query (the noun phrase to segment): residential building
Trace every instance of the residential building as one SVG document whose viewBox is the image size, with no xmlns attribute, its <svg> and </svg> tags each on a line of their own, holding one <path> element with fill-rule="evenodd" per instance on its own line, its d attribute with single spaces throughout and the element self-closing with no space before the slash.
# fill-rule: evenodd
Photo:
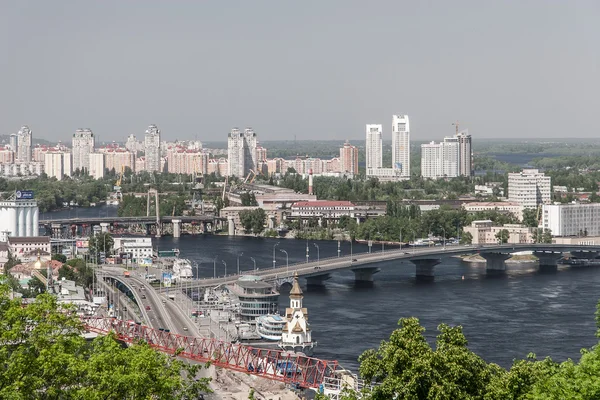
<svg viewBox="0 0 600 400">
<path fill-rule="evenodd" d="M 16 162 L 12 164 L 0 164 L 0 175 L 7 177 L 40 176 L 44 171 L 44 162 Z"/>
<path fill-rule="evenodd" d="M 208 170 L 208 153 L 205 153 L 201 150 L 188 149 L 181 146 L 170 148 L 167 151 L 167 168 L 170 173 L 185 174 L 205 174 Z"/>
<path fill-rule="evenodd" d="M 382 168 L 382 129 L 383 129 L 381 124 L 366 124 L 366 165 L 367 171 Z"/>
<path fill-rule="evenodd" d="M 256 158 L 257 162 L 263 162 L 267 160 L 267 149 L 257 144 L 256 151 Z"/>
<path fill-rule="evenodd" d="M 44 170 L 48 177 L 53 177 L 58 180 L 62 180 L 66 176 L 72 176 L 71 161 L 71 153 L 65 152 L 45 152 L 44 155 Z"/>
<path fill-rule="evenodd" d="M 89 172 L 90 162 L 90 154 L 94 152 L 95 144 L 95 138 L 93 132 L 89 129 L 79 129 L 73 134 L 72 143 L 72 161 L 73 159 L 72 167 L 74 171 L 81 171 L 85 170 Z"/>
<path fill-rule="evenodd" d="M 271 159 L 267 160 L 267 164 L 268 174 L 270 176 L 274 174 L 282 174 L 286 172 L 286 161 L 282 158 L 273 158 L 275 159 Z"/>
<path fill-rule="evenodd" d="M 600 203 L 591 203 L 587 204 L 546 204 L 542 206 L 541 221 L 540 227 L 544 229 L 550 229 L 553 236 L 600 236 Z"/>
<path fill-rule="evenodd" d="M 358 174 L 358 147 L 351 145 L 347 140 L 340 149 L 340 172 L 353 176 Z"/>
<path fill-rule="evenodd" d="M 550 204 L 551 200 L 551 177 L 547 176 L 536 169 L 525 169 L 519 173 L 508 173 L 508 200 L 512 202 L 516 202 L 527 208 L 535 208 L 544 204 Z"/>
<path fill-rule="evenodd" d="M 402 180 L 401 170 L 393 168 L 367 168 L 366 172 L 366 176 L 372 178 L 376 178 L 380 181 L 385 182 L 390 182 Z"/>
<path fill-rule="evenodd" d="M 12 151 L 16 153 L 18 148 L 18 135 L 14 133 L 11 133 L 9 139 L 9 145 Z"/>
<path fill-rule="evenodd" d="M 466 131 L 462 131 L 456 135 L 459 145 L 458 149 L 459 175 L 469 177 L 473 175 L 472 148 L 471 135 Z"/>
<path fill-rule="evenodd" d="M 10 164 L 14 163 L 15 159 L 15 153 L 11 148 L 10 146 L 5 146 L 1 148 L 0 149 L 0 164 Z"/>
<path fill-rule="evenodd" d="M 472 244 L 478 245 L 493 244 L 498 244 L 499 239 L 495 236 L 501 231 L 506 229 L 509 233 L 507 244 L 526 244 L 534 242 L 534 231 L 537 229 L 518 224 L 506 224 L 502 226 L 494 226 L 492 220 L 478 220 L 472 222 L 470 226 L 464 227 L 463 232 L 472 234 Z"/>
<path fill-rule="evenodd" d="M 22 126 L 17 135 L 17 152 L 16 157 L 17 161 L 28 163 L 32 161 L 32 132 L 28 126 Z"/>
<path fill-rule="evenodd" d="M 222 158 L 217 159 L 208 159 L 207 172 L 209 174 L 214 173 L 219 176 L 227 176 L 229 172 L 229 164 L 228 159 Z"/>
<path fill-rule="evenodd" d="M 464 203 L 463 207 L 468 213 L 472 213 L 490 211 L 497 211 L 503 213 L 512 214 L 517 220 L 522 221 L 523 217 L 523 206 L 516 202 L 472 202 Z"/>
<path fill-rule="evenodd" d="M 140 145 L 138 141 L 137 140 L 135 135 L 131 134 L 132 135 L 129 135 L 126 141 L 125 148 L 129 151 L 135 155 L 136 155 L 138 150 L 140 149 Z"/>
<path fill-rule="evenodd" d="M 121 173 L 126 168 L 130 168 L 134 172 L 136 171 L 135 166 L 135 153 L 130 151 L 126 148 L 122 148 L 116 145 L 114 146 L 106 146 L 105 148 L 99 149 L 99 152 L 104 154 L 104 168 L 112 172 L 113 168 L 116 173 Z"/>
<path fill-rule="evenodd" d="M 156 125 L 150 125 L 145 133 L 144 141 L 145 163 L 145 170 L 148 172 L 162 172 L 161 165 L 160 140 L 160 136 L 161 132 Z"/>
<path fill-rule="evenodd" d="M 459 176 L 459 143 L 457 137 L 446 137 L 443 142 L 439 143 L 432 142 L 421 145 L 421 175 L 425 178 L 437 179 L 440 178 L 450 178 Z"/>
<path fill-rule="evenodd" d="M 409 119 L 408 115 L 394 115 L 392 123 L 392 168 L 401 170 L 401 177 L 406 178 L 410 178 L 410 134 Z"/>
<path fill-rule="evenodd" d="M 237 128 L 233 128 L 228 135 L 228 171 L 227 175 L 241 178 L 245 178 L 250 171 L 256 169 L 257 165 L 257 136 L 252 128 L 246 128 L 243 133 Z"/>
<path fill-rule="evenodd" d="M 100 153 L 90 153 L 89 156 L 89 175 L 95 179 L 100 179 L 104 177 L 105 169 L 104 154 Z"/>
</svg>

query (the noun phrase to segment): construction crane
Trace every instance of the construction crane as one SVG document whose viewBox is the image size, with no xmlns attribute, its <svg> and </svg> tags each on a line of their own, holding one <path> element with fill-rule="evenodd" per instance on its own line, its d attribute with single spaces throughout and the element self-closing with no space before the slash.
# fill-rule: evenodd
<svg viewBox="0 0 600 400">
<path fill-rule="evenodd" d="M 248 174 L 243 183 L 245 184 L 247 183 L 251 175 L 252 177 L 252 178 L 249 183 L 253 183 L 253 182 L 256 177 L 256 172 L 251 169 L 250 169 Z"/>
<path fill-rule="evenodd" d="M 459 121 L 455 121 L 457 122 L 451 124 L 456 127 L 455 128 L 456 135 L 458 135 L 459 131 Z"/>
<path fill-rule="evenodd" d="M 122 194 L 121 189 L 122 179 L 124 175 L 125 168 L 125 164 L 121 166 L 121 171 L 118 175 L 118 177 L 114 187 L 114 189 L 116 192 L 117 198 L 119 198 L 119 196 L 122 200 Z"/>
</svg>

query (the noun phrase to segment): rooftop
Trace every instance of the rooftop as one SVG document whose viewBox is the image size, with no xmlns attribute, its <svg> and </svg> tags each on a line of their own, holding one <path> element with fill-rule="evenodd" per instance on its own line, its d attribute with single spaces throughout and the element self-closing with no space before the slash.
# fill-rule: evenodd
<svg viewBox="0 0 600 400">
<path fill-rule="evenodd" d="M 349 201 L 338 201 L 318 200 L 315 201 L 307 201 L 297 202 L 292 205 L 292 207 L 351 207 L 355 205 Z"/>
<path fill-rule="evenodd" d="M 42 236 L 20 237 L 15 237 L 9 236 L 8 241 L 9 244 L 18 244 L 39 243 L 50 243 L 50 237 L 48 236 Z"/>
</svg>

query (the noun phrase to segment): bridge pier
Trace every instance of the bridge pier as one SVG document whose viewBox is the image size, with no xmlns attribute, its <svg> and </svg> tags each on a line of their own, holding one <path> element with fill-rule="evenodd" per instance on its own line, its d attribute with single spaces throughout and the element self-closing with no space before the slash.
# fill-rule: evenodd
<svg viewBox="0 0 600 400">
<path fill-rule="evenodd" d="M 435 266 L 441 263 L 441 259 L 414 259 L 410 260 L 416 267 L 416 281 L 434 281 L 434 272 Z"/>
<path fill-rule="evenodd" d="M 103 233 L 108 233 L 109 231 L 109 226 L 110 224 L 105 222 L 101 222 L 103 223 L 100 223 L 101 231 Z"/>
<path fill-rule="evenodd" d="M 504 274 L 506 270 L 506 265 L 505 261 L 511 257 L 511 254 L 496 252 L 487 252 L 479 254 L 486 260 L 486 272 L 493 275 L 496 274 Z"/>
<path fill-rule="evenodd" d="M 175 238 L 179 238 L 181 235 L 181 222 L 183 222 L 179 219 L 173 219 L 172 221 L 172 225 L 173 237 Z"/>
<path fill-rule="evenodd" d="M 54 238 L 61 238 L 62 226 L 61 224 L 57 223 L 52 223 L 51 226 L 51 237 Z"/>
<path fill-rule="evenodd" d="M 313 286 L 321 287 L 325 286 L 323 282 L 331 278 L 331 274 L 329 273 L 325 273 L 323 274 L 310 276 L 306 277 L 307 282 L 307 286 Z"/>
<path fill-rule="evenodd" d="M 557 263 L 562 257 L 562 253 L 558 252 L 550 251 L 534 251 L 533 255 L 537 257 L 539 261 L 539 270 L 542 272 L 553 272 L 557 271 Z"/>
<path fill-rule="evenodd" d="M 373 275 L 379 272 L 380 272 L 380 268 L 376 267 L 363 267 L 365 268 L 360 268 L 352 269 L 355 275 L 355 282 L 357 283 L 366 282 L 370 283 L 373 282 Z"/>
</svg>

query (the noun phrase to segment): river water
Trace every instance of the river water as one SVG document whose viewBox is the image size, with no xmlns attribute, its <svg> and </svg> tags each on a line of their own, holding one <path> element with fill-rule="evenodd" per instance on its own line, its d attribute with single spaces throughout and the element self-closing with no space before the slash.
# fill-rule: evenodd
<svg viewBox="0 0 600 400">
<path fill-rule="evenodd" d="M 555 274 L 538 274 L 536 264 L 509 264 L 505 277 L 486 277 L 485 264 L 468 264 L 456 259 L 445 259 L 436 267 L 434 283 L 419 283 L 414 280 L 415 268 L 411 263 L 397 261 L 380 263 L 381 272 L 375 275 L 373 287 L 356 287 L 353 282 L 354 274 L 350 271 L 333 274 L 323 289 L 305 289 L 304 305 L 308 308 L 314 338 L 319 342 L 314 356 L 325 359 L 336 359 L 345 367 L 357 371 L 357 358 L 364 350 L 377 347 L 395 329 L 400 318 L 414 316 L 419 318 L 431 343 L 435 340 L 437 324 L 462 325 L 471 349 L 488 361 L 509 367 L 513 359 L 524 358 L 532 351 L 540 358 L 548 356 L 561 361 L 569 357 L 578 359 L 580 348 L 596 344 L 594 314 L 595 306 L 600 296 L 600 268 L 559 267 Z M 279 242 L 275 252 L 277 266 L 284 266 L 286 261 L 282 250 L 288 251 L 290 264 L 306 261 L 306 241 L 206 235 L 202 236 L 164 237 L 154 240 L 160 250 L 179 248 L 182 256 L 199 263 L 198 274 L 201 278 L 213 276 L 214 258 L 218 256 L 216 263 L 217 275 L 225 274 L 224 260 L 229 274 L 237 271 L 237 254 L 244 253 L 239 259 L 241 271 L 251 270 L 254 265 L 250 257 L 255 258 L 257 268 L 272 268 L 273 246 Z M 337 242 L 311 241 L 309 245 L 310 260 L 316 260 L 318 244 L 321 258 L 337 256 Z M 115 208 L 89 209 L 90 215 L 113 215 Z M 352 249 L 355 253 L 367 251 L 367 246 L 355 244 Z M 280 301 L 280 310 L 287 306 L 289 300 L 283 292 Z M 342 243 L 341 255 L 350 254 L 349 243 Z M 69 215 L 64 211 L 51 215 L 56 218 Z M 78 210 L 79 217 L 84 217 L 88 210 Z M 379 246 L 372 251 L 381 251 Z"/>
</svg>

